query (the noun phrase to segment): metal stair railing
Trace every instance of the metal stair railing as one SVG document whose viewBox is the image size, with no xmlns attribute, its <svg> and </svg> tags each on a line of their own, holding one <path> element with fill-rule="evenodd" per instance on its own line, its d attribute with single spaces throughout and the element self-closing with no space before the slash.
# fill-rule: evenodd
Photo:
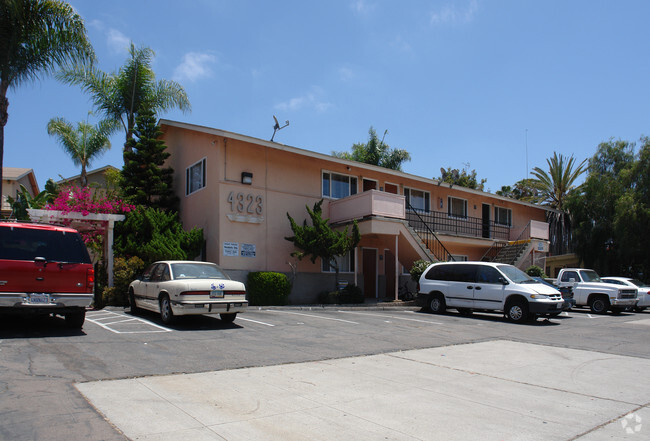
<svg viewBox="0 0 650 441">
<path fill-rule="evenodd" d="M 407 220 L 409 225 L 421 239 L 434 256 L 434 257 L 440 261 L 453 261 L 455 260 L 427 223 L 417 211 L 412 207 L 408 201 L 405 201 L 407 210 Z M 414 215 L 415 219 L 408 215 Z"/>
</svg>

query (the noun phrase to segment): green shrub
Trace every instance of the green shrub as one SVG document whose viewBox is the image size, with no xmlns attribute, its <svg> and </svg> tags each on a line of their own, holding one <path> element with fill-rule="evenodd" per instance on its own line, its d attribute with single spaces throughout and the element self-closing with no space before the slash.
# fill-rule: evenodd
<svg viewBox="0 0 650 441">
<path fill-rule="evenodd" d="M 144 269 L 145 263 L 138 257 L 131 257 L 129 260 L 119 257 L 114 259 L 114 286 L 104 288 L 102 295 L 102 301 L 104 305 L 120 306 L 124 306 L 128 305 L 128 286 Z"/>
<path fill-rule="evenodd" d="M 529 276 L 534 277 L 538 277 L 547 278 L 547 277 L 544 271 L 541 267 L 534 265 L 528 267 L 525 271 Z"/>
<path fill-rule="evenodd" d="M 288 299 L 291 289 L 291 285 L 287 276 L 281 273 L 273 272 L 250 272 L 247 278 L 247 289 L 249 304 L 257 306 L 286 305 L 288 303 Z"/>
<path fill-rule="evenodd" d="M 414 282 L 419 282 L 420 277 L 424 271 L 428 268 L 428 266 L 432 264 L 432 262 L 425 260 L 421 259 L 414 262 L 410 270 L 411 278 Z"/>
</svg>

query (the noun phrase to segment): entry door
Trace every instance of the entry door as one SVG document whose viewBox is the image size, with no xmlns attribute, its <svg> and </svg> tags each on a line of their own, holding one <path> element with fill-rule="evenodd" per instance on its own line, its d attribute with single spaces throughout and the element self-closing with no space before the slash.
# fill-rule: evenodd
<svg viewBox="0 0 650 441">
<path fill-rule="evenodd" d="M 386 249 L 384 252 L 384 271 L 386 283 L 385 292 L 385 298 L 390 299 L 394 299 L 395 297 L 395 256 L 390 250 Z"/>
<path fill-rule="evenodd" d="M 489 204 L 482 204 L 482 237 L 485 238 L 490 238 L 490 208 L 491 208 Z"/>
<path fill-rule="evenodd" d="M 377 249 L 367 248 L 363 248 L 362 254 L 363 266 L 364 294 L 364 298 L 377 298 Z"/>
</svg>

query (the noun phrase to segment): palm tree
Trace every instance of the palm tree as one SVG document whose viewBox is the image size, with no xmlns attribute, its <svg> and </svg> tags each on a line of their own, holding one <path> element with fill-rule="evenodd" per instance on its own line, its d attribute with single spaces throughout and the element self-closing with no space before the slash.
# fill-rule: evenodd
<svg viewBox="0 0 650 441">
<path fill-rule="evenodd" d="M 531 173 L 534 177 L 540 194 L 540 202 L 549 206 L 556 211 L 547 213 L 552 237 L 551 242 L 555 247 L 554 254 L 565 254 L 570 249 L 571 229 L 569 217 L 564 213 L 566 197 L 574 187 L 575 181 L 586 171 L 587 159 L 576 165 L 574 157 L 566 157 L 554 151 L 553 158 L 547 158 L 548 172 L 536 166 Z"/>
<path fill-rule="evenodd" d="M 106 119 L 94 126 L 86 122 L 78 122 L 75 130 L 72 124 L 62 118 L 54 118 L 49 121 L 47 128 L 49 135 L 57 137 L 60 144 L 63 148 L 71 157 L 74 164 L 81 167 L 81 173 L 80 178 L 82 187 L 87 187 L 87 176 L 86 169 L 94 158 L 100 155 L 110 148 L 109 134 L 117 128 L 117 124 L 114 120 Z"/>
<path fill-rule="evenodd" d="M 566 197 L 569 192 L 574 186 L 575 181 L 586 171 L 587 159 L 583 160 L 574 170 L 576 163 L 575 158 L 571 157 L 566 157 L 561 154 L 554 153 L 553 157 L 546 160 L 549 168 L 547 172 L 538 167 L 534 168 L 531 173 L 536 179 L 540 189 L 541 202 L 545 203 L 555 209 L 559 210 L 563 210 Z"/>
<path fill-rule="evenodd" d="M 95 107 L 108 118 L 111 118 L 121 123 L 126 135 L 124 151 L 132 150 L 127 144 L 133 136 L 133 131 L 137 114 L 142 105 L 150 109 L 156 113 L 176 108 L 186 111 L 191 109 L 189 100 L 182 86 L 175 81 L 163 80 L 156 81 L 151 65 L 154 51 L 147 47 L 137 48 L 132 43 L 129 51 L 130 57 L 117 73 L 108 74 L 92 66 L 79 65 L 56 74 L 58 79 L 68 84 L 81 86 L 84 91 L 90 94 Z"/>
<path fill-rule="evenodd" d="M 9 102 L 7 98 L 8 89 L 17 87 L 25 82 L 37 80 L 42 74 L 49 74 L 57 68 L 73 63 L 79 64 L 93 59 L 94 53 L 87 37 L 83 21 L 70 5 L 61 1 L 53 0 L 0 0 L 0 194 L 2 194 L 2 170 L 4 150 L 4 128 L 8 120 L 8 110 Z"/>
</svg>

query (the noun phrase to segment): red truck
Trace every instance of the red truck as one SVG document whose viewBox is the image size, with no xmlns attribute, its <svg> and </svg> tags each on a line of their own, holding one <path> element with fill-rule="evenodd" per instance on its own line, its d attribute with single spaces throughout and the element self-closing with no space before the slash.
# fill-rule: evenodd
<svg viewBox="0 0 650 441">
<path fill-rule="evenodd" d="M 84 322 L 86 309 L 93 302 L 94 278 L 94 271 L 89 254 L 81 236 L 76 230 L 66 227 L 18 222 L 0 221 L 0 314 L 56 314 L 64 316 L 66 325 L 72 328 L 81 328 Z"/>
</svg>

